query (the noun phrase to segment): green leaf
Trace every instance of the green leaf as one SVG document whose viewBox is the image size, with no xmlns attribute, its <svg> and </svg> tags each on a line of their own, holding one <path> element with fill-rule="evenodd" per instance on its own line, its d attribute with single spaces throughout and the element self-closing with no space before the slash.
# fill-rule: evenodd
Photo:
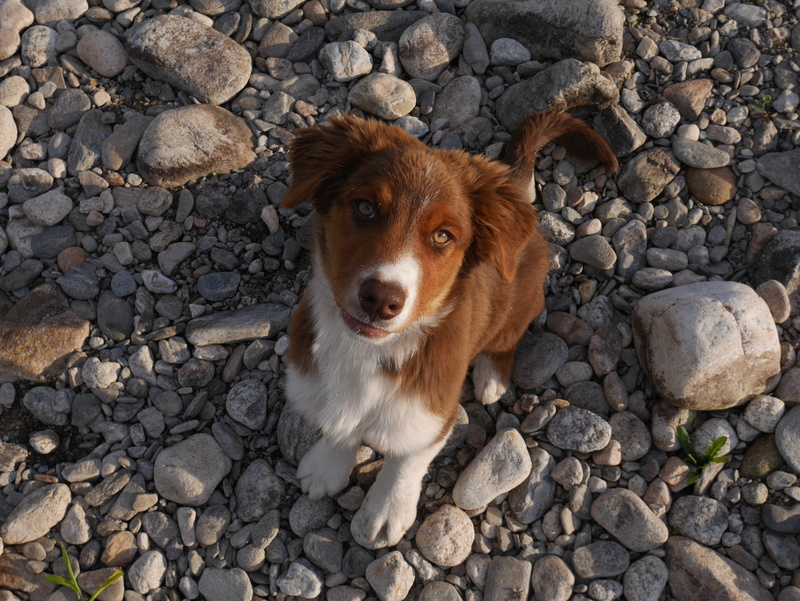
<svg viewBox="0 0 800 601">
<path fill-rule="evenodd" d="M 717 455 L 727 441 L 727 436 L 720 436 L 707 448 L 706 452 L 706 456 L 709 460 L 717 456 Z"/>
<path fill-rule="evenodd" d="M 74 584 L 60 576 L 52 574 L 46 574 L 45 576 L 46 580 L 52 583 L 69 588 L 74 590 Z"/>
<path fill-rule="evenodd" d="M 683 426 L 678 426 L 676 430 L 677 439 L 680 445 L 687 457 L 693 457 L 696 452 L 693 444 L 687 432 Z"/>
<path fill-rule="evenodd" d="M 728 462 L 730 458 L 728 457 L 715 457 L 710 460 L 710 461 L 714 463 L 724 463 Z"/>
<path fill-rule="evenodd" d="M 102 584 L 97 590 L 90 598 L 89 601 L 93 601 L 107 588 L 122 577 L 123 575 L 122 571 L 117 571 Z"/>
<path fill-rule="evenodd" d="M 689 476 L 687 480 L 687 484 L 693 484 L 699 480 L 700 478 L 701 473 L 699 471 L 695 471 Z"/>
</svg>

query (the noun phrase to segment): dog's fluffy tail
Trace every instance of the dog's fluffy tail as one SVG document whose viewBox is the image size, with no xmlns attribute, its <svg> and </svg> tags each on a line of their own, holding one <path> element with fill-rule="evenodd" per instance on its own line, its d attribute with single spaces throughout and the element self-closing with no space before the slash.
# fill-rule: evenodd
<svg viewBox="0 0 800 601">
<path fill-rule="evenodd" d="M 617 159 L 606 141 L 584 121 L 566 113 L 543 112 L 528 116 L 514 134 L 506 149 L 504 160 L 520 178 L 530 178 L 533 172 L 537 152 L 552 140 L 565 147 L 568 151 L 579 159 L 588 162 L 598 161 L 611 172 L 616 172 L 618 168 Z"/>
</svg>

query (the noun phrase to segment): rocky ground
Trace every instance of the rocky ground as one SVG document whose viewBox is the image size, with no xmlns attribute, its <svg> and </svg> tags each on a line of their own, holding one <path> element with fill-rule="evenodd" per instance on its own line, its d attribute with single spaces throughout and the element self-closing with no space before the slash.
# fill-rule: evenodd
<svg viewBox="0 0 800 601">
<path fill-rule="evenodd" d="M 58 545 L 64 542 L 80 583 L 91 592 L 118 567 L 125 573 L 100 599 L 248 601 L 252 598 L 352 600 L 719 601 L 800 601 L 800 367 L 796 366 L 800 269 L 799 3 L 795 0 L 749 3 L 730 0 L 538 0 L 190 0 L 0 0 L 0 164 L 0 432 L 0 601 L 74 599 L 45 580 L 44 573 L 65 574 Z M 295 130 L 344 112 L 388 118 L 431 146 L 497 155 L 524 114 L 549 108 L 575 110 L 608 138 L 621 162 L 619 175 L 576 161 L 551 144 L 539 158 L 534 199 L 553 252 L 546 310 L 522 341 L 511 391 L 493 407 L 479 406 L 465 383 L 463 412 L 450 442 L 426 478 L 417 524 L 394 549 L 366 549 L 349 523 L 382 461 L 366 447 L 351 486 L 338 498 L 312 503 L 298 489 L 293 466 L 316 437 L 284 404 L 281 386 L 288 317 L 309 278 L 310 207 L 278 208 L 288 183 L 286 148 Z M 712 463 L 693 485 L 674 430 L 684 424 L 700 451 L 721 435 L 728 463 Z"/>
</svg>

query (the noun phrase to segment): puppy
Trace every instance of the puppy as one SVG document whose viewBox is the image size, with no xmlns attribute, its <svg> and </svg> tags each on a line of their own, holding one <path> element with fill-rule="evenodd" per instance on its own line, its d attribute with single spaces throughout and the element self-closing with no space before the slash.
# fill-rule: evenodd
<svg viewBox="0 0 800 601">
<path fill-rule="evenodd" d="M 396 126 L 346 117 L 336 118 L 321 126 L 299 131 L 289 150 L 292 182 L 282 203 L 288 209 L 310 200 L 317 214 L 312 279 L 290 321 L 285 393 L 292 406 L 322 431 L 322 439 L 304 456 L 296 472 L 304 491 L 314 500 L 337 493 L 346 487 L 362 442 L 385 455 L 385 463 L 354 518 L 353 534 L 360 543 L 374 548 L 395 545 L 415 520 L 422 478 L 447 439 L 456 417 L 462 384 L 471 364 L 476 398 L 487 405 L 498 400 L 509 386 L 517 344 L 530 323 L 544 309 L 544 283 L 549 261 L 548 245 L 539 231 L 535 209 L 525 200 L 537 151 L 553 139 L 582 159 L 599 160 L 612 172 L 618 167 L 612 151 L 601 137 L 582 121 L 566 114 L 541 114 L 529 117 L 507 146 L 506 164 L 458 151 L 432 150 Z"/>
</svg>

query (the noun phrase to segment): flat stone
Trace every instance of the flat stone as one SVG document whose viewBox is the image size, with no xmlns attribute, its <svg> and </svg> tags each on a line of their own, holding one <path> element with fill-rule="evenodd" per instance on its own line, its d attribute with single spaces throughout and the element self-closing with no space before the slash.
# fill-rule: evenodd
<svg viewBox="0 0 800 601">
<path fill-rule="evenodd" d="M 593 502 L 591 508 L 591 517 L 604 528 L 622 544 L 633 551 L 645 552 L 663 544 L 668 538 L 668 530 L 666 526 L 647 506 L 636 494 L 626 489 L 615 488 L 604 493 Z"/>
<path fill-rule="evenodd" d="M 264 459 L 257 459 L 249 464 L 236 482 L 235 491 L 237 503 L 237 514 L 244 522 L 253 522 L 258 520 L 270 510 L 279 507 L 285 492 L 285 486 L 282 479 L 277 475 L 269 464 Z"/>
<path fill-rule="evenodd" d="M 696 121 L 699 117 L 705 106 L 706 101 L 710 96 L 714 86 L 714 82 L 709 79 L 695 79 L 684 82 L 676 83 L 666 87 L 663 93 L 664 97 L 672 103 L 686 120 L 690 122 Z"/>
<path fill-rule="evenodd" d="M 769 309 L 750 287 L 732 282 L 701 282 L 657 292 L 641 299 L 634 313 L 632 327 L 637 354 L 642 366 L 661 397 L 671 404 L 692 409 L 710 410 L 726 408 L 742 404 L 755 395 L 763 393 L 770 379 L 778 373 L 780 353 L 777 334 Z M 742 376 L 734 380 L 728 376 L 734 371 Z"/>
<path fill-rule="evenodd" d="M 0 528 L 0 536 L 6 545 L 22 544 L 45 536 L 64 517 L 71 499 L 69 487 L 64 484 L 51 484 L 42 487 L 26 495 L 8 516 L 4 523 Z"/>
<path fill-rule="evenodd" d="M 219 312 L 192 320 L 187 325 L 185 333 L 187 340 L 195 346 L 204 346 L 214 344 L 228 344 L 261 338 L 274 339 L 279 332 L 286 330 L 291 309 L 285 305 L 275 304 L 260 304 L 236 310 Z"/>
<path fill-rule="evenodd" d="M 412 77 L 431 81 L 435 80 L 460 53 L 463 46 L 464 36 L 463 26 L 460 20 L 454 15 L 443 12 L 433 14 L 422 19 L 409 26 L 400 37 L 398 47 L 400 60 L 406 70 Z"/>
<path fill-rule="evenodd" d="M 11 308 L 0 320 L 0 382 L 12 382 L 23 379 L 41 382 L 61 372 L 70 354 L 80 349 L 89 332 L 89 323 L 70 309 L 64 296 L 53 285 L 45 285 L 35 289 Z"/>
<path fill-rule="evenodd" d="M 792 150 L 784 152 L 766 154 L 759 158 L 756 163 L 758 172 L 770 181 L 778 186 L 791 192 L 796 195 L 800 195 L 800 172 L 798 172 L 797 165 L 800 164 L 800 150 Z"/>
<path fill-rule="evenodd" d="M 623 581 L 625 596 L 628 601 L 658 601 L 668 581 L 669 571 L 662 560 L 652 555 L 648 555 L 633 563 L 625 573 Z"/>
<path fill-rule="evenodd" d="M 680 534 L 706 545 L 718 545 L 724 532 L 727 528 L 729 513 L 726 507 L 714 499 L 707 497 L 689 495 L 676 500 L 669 514 L 669 525 Z"/>
<path fill-rule="evenodd" d="M 484 601 L 527 601 L 529 592 L 532 567 L 530 562 L 507 556 L 494 556 L 492 560 L 487 573 L 484 591 Z"/>
<path fill-rule="evenodd" d="M 709 145 L 679 135 L 672 146 L 673 153 L 678 160 L 690 167 L 705 169 L 714 169 L 728 166 L 730 162 L 730 157 L 727 152 Z"/>
<path fill-rule="evenodd" d="M 800 473 L 800 405 L 792 409 L 786 413 L 776 427 L 775 441 L 778 450 L 787 463 L 795 472 Z"/>
<path fill-rule="evenodd" d="M 194 96 L 202 102 L 218 105 L 227 101 L 246 86 L 250 76 L 252 60 L 248 52 L 230 38 L 191 19 L 173 15 L 163 15 L 144 22 L 128 31 L 125 40 L 125 46 L 131 61 L 145 73 L 157 80 L 165 82 Z"/>
<path fill-rule="evenodd" d="M 550 601 L 568 601 L 572 595 L 573 587 L 575 583 L 575 577 L 569 567 L 560 557 L 553 555 L 546 555 L 536 561 L 533 565 L 531 581 L 535 599 L 546 599 Z"/>
<path fill-rule="evenodd" d="M 83 171 L 88 171 L 99 164 L 102 146 L 105 140 L 111 133 L 111 126 L 104 122 L 102 112 L 98 109 L 93 109 L 84 113 L 81 118 L 72 140 L 68 154 L 67 166 L 69 174 L 76 176 Z"/>
<path fill-rule="evenodd" d="M 121 41 L 115 36 L 104 30 L 94 30 L 86 33 L 79 41 L 76 49 L 79 57 L 90 67 L 103 77 L 115 77 L 123 71 L 128 62 L 128 57 Z"/>
<path fill-rule="evenodd" d="M 612 541 L 597 541 L 576 549 L 572 561 L 576 574 L 582 578 L 592 579 L 616 576 L 625 572 L 629 566 L 630 558 L 628 551 L 621 545 Z"/>
<path fill-rule="evenodd" d="M 482 507 L 501 494 L 514 488 L 526 479 L 531 469 L 531 461 L 523 439 L 517 430 L 508 428 L 500 431 L 478 454 L 460 475 L 452 493 L 454 503 L 462 509 L 473 510 Z"/>
<path fill-rule="evenodd" d="M 466 13 L 468 21 L 477 25 L 486 43 L 490 45 L 500 38 L 511 38 L 520 42 L 529 50 L 534 60 L 575 58 L 595 63 L 601 67 L 619 60 L 621 55 L 624 18 L 618 4 L 609 0 L 593 0 L 589 2 L 578 0 L 546 0 L 533 3 L 510 2 L 506 0 L 476 0 L 468 5 Z"/>
<path fill-rule="evenodd" d="M 550 442 L 559 448 L 587 453 L 598 451 L 606 447 L 611 439 L 611 428 L 607 421 L 592 411 L 572 406 L 568 406 L 558 410 L 547 426 L 547 436 Z"/>
<path fill-rule="evenodd" d="M 517 520 L 524 524 L 530 524 L 540 519 L 552 505 L 555 492 L 555 483 L 551 476 L 552 471 L 556 464 L 554 458 L 548 452 L 541 448 L 532 448 L 529 452 L 532 467 L 529 474 L 523 482 L 510 491 L 508 499 L 510 508 Z"/>
<path fill-rule="evenodd" d="M 201 576 L 198 584 L 200 593 L 207 599 L 213 599 L 217 601 L 250 601 L 253 596 L 252 584 L 246 572 L 239 568 L 221 569 L 206 567 Z"/>
<path fill-rule="evenodd" d="M 760 583 L 756 576 L 737 563 L 721 555 L 715 551 L 690 539 L 678 536 L 669 537 L 666 546 L 666 564 L 669 570 L 669 583 L 672 595 L 684 601 L 770 601 L 774 598 Z"/>
<path fill-rule="evenodd" d="M 703 169 L 689 168 L 686 172 L 686 180 L 690 193 L 702 203 L 711 206 L 719 206 L 733 199 L 738 189 L 737 176 L 730 167 L 721 167 L 714 169 Z"/>
</svg>

